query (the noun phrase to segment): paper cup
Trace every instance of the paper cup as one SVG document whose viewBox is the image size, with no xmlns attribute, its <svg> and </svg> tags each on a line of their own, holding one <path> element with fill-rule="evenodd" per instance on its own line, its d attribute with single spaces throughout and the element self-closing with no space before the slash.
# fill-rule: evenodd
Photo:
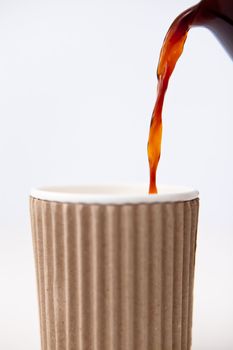
<svg viewBox="0 0 233 350">
<path fill-rule="evenodd" d="M 30 200 L 33 239 L 38 287 L 42 349 L 47 350 L 189 350 L 191 345 L 193 290 L 196 241 L 199 200 L 197 191 L 185 188 L 161 188 L 158 195 L 147 195 L 147 186 L 82 186 L 70 188 L 48 188 L 32 190 Z"/>
</svg>

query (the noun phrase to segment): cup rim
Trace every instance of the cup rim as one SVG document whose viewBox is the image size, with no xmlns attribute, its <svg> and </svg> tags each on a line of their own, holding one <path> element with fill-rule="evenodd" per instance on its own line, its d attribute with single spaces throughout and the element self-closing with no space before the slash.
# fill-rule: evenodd
<svg viewBox="0 0 233 350">
<path fill-rule="evenodd" d="M 122 204 L 151 203 L 174 202 L 180 202 L 193 200 L 199 197 L 199 191 L 193 188 L 182 186 L 158 186 L 158 194 L 148 194 L 148 185 L 142 184 L 117 184 L 113 185 L 90 185 L 68 186 L 45 186 L 37 188 L 33 188 L 30 193 L 30 197 L 41 200 L 68 203 L 99 204 Z"/>
</svg>

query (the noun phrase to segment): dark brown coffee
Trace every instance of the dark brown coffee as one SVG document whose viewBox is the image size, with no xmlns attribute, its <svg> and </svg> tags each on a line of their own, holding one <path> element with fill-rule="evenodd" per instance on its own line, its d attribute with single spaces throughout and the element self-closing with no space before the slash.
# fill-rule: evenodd
<svg viewBox="0 0 233 350">
<path fill-rule="evenodd" d="M 190 28 L 197 25 L 202 25 L 212 30 L 232 57 L 233 57 L 233 0 L 203 0 L 198 4 L 190 8 L 177 17 L 171 26 L 166 36 L 161 50 L 157 72 L 158 83 L 157 94 L 157 99 L 154 108 L 151 121 L 148 144 L 148 157 L 150 169 L 150 181 L 149 192 L 150 194 L 157 193 L 156 175 L 161 151 L 162 129 L 162 113 L 165 94 L 168 86 L 169 80 L 175 67 L 177 62 L 183 51 L 184 45 Z"/>
</svg>

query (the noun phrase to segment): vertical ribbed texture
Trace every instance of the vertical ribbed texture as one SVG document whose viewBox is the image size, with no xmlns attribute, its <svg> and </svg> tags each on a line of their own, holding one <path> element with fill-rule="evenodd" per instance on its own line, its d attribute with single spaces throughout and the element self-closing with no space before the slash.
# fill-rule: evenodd
<svg viewBox="0 0 233 350">
<path fill-rule="evenodd" d="M 125 205 L 86 205 L 50 202 L 31 198 L 31 216 L 38 288 L 42 350 L 191 350 L 193 290 L 198 209 L 199 203 L 198 199 L 186 202 L 172 203 Z"/>
</svg>

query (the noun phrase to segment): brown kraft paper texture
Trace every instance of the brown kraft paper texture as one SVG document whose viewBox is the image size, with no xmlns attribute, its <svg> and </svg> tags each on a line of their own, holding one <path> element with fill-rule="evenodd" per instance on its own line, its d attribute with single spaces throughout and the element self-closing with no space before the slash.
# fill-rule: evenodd
<svg viewBox="0 0 233 350">
<path fill-rule="evenodd" d="M 81 204 L 52 202 L 30 198 L 32 227 L 38 290 L 42 350 L 191 350 L 191 340 L 194 270 L 199 199 L 183 202 L 149 204 L 111 205 Z"/>
</svg>

